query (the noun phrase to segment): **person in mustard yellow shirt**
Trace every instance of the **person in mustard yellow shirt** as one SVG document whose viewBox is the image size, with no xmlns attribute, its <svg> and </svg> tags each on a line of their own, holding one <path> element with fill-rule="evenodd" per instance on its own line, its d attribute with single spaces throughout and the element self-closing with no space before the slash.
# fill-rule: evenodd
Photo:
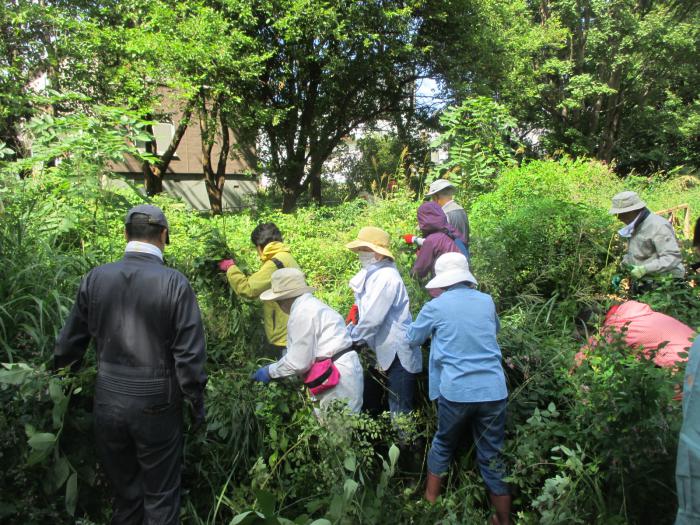
<svg viewBox="0 0 700 525">
<path fill-rule="evenodd" d="M 277 270 L 283 268 L 300 268 L 291 254 L 288 246 L 284 244 L 281 232 L 274 223 L 261 223 L 251 232 L 251 241 L 256 248 L 262 264 L 259 270 L 247 277 L 232 258 L 218 262 L 220 270 L 226 273 L 227 279 L 232 289 L 240 296 L 247 299 L 258 299 L 261 293 L 271 288 L 271 276 Z M 263 354 L 267 357 L 278 359 L 282 356 L 286 348 L 287 340 L 287 327 L 288 315 L 282 311 L 275 301 L 263 302 L 263 316 L 265 332 L 268 344 Z"/>
</svg>

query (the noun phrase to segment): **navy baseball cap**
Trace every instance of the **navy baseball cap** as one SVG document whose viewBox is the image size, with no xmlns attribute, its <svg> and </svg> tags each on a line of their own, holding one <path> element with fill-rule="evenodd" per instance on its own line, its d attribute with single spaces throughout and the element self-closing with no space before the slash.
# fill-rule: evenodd
<svg viewBox="0 0 700 525">
<path fill-rule="evenodd" d="M 156 206 L 148 204 L 142 204 L 134 207 L 129 210 L 125 218 L 125 225 L 132 224 L 150 224 L 162 226 L 163 228 L 167 229 L 168 233 L 166 237 L 166 243 L 169 243 L 169 224 L 162 210 Z"/>
</svg>

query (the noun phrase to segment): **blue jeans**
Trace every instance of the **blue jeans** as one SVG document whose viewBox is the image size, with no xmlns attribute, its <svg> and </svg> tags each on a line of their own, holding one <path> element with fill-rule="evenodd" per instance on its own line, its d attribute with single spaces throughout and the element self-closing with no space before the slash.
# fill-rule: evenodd
<svg viewBox="0 0 700 525">
<path fill-rule="evenodd" d="M 391 415 L 410 413 L 413 409 L 417 375 L 407 371 L 401 364 L 397 355 L 386 372 L 388 379 L 388 401 Z"/>
<path fill-rule="evenodd" d="M 505 473 L 499 457 L 504 444 L 506 404 L 506 399 L 498 401 L 469 403 L 452 402 L 441 396 L 438 399 L 438 427 L 428 457 L 428 468 L 431 473 L 441 475 L 446 473 L 456 450 L 459 445 L 461 431 L 466 424 L 470 425 L 476 449 L 476 456 L 482 477 L 490 492 L 496 495 L 504 495 L 509 494 L 508 486 L 503 480 Z"/>
</svg>

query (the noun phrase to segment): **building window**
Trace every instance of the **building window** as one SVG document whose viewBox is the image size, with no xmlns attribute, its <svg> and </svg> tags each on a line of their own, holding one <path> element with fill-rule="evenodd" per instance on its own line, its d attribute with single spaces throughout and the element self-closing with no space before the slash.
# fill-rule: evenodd
<svg viewBox="0 0 700 525">
<path fill-rule="evenodd" d="M 163 155 L 170 145 L 175 133 L 175 127 L 172 123 L 166 122 L 158 122 L 153 125 L 152 129 L 156 144 L 156 155 Z M 137 141 L 136 146 L 139 150 L 145 152 L 146 150 L 146 143 L 142 141 Z M 177 159 L 178 157 L 176 152 L 173 158 Z"/>
</svg>

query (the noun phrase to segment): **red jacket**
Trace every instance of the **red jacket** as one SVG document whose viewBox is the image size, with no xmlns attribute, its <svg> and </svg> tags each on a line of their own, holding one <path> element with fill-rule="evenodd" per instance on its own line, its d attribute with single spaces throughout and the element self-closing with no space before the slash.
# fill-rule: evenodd
<svg viewBox="0 0 700 525">
<path fill-rule="evenodd" d="M 656 354 L 653 360 L 658 367 L 674 367 L 676 362 L 687 362 L 687 356 L 682 358 L 679 354 L 688 352 L 696 333 L 692 328 L 670 316 L 654 311 L 646 304 L 635 301 L 628 301 L 618 306 L 614 306 L 608 311 L 600 334 L 610 341 L 613 331 L 619 331 L 626 326 L 625 341 L 630 348 L 640 349 L 645 355 L 650 356 L 650 350 L 656 349 L 663 343 L 667 343 Z M 575 358 L 578 365 L 582 362 L 586 354 L 595 344 L 594 342 L 581 349 Z"/>
</svg>

